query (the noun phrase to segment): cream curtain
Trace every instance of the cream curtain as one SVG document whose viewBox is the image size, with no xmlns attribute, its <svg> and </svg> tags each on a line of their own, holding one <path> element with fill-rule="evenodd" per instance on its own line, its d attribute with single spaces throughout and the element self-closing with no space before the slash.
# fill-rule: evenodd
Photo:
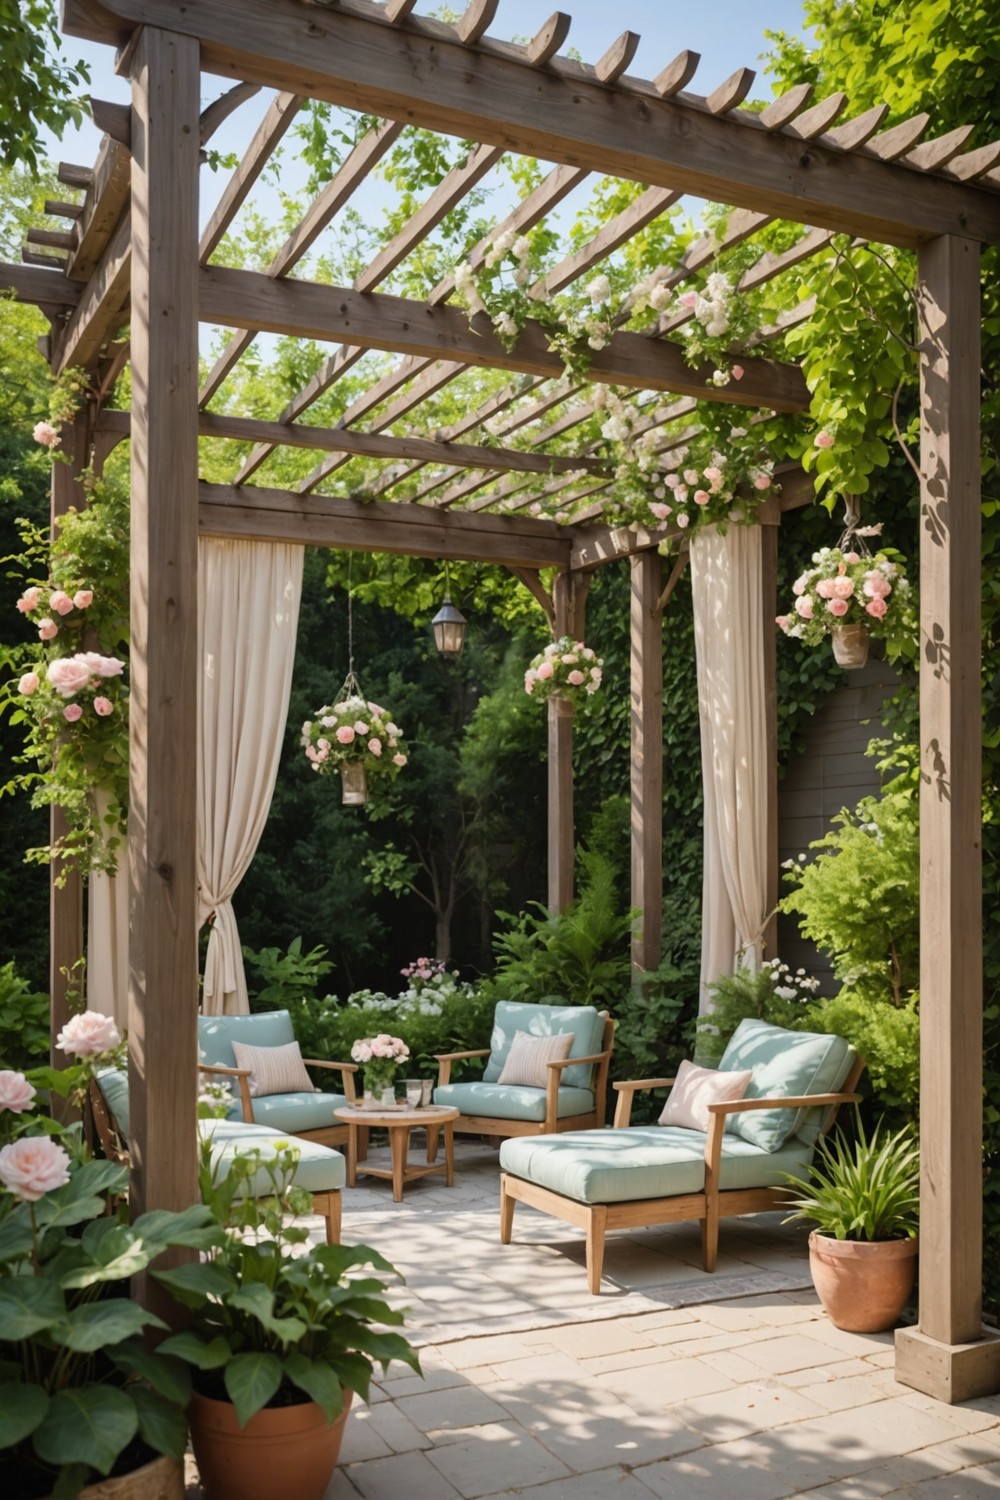
<svg viewBox="0 0 1000 1500">
<path fill-rule="evenodd" d="M 690 550 L 697 660 L 704 795 L 704 862 L 702 907 L 701 1012 L 712 1009 L 706 986 L 722 974 L 731 973 L 740 960 L 756 969 L 761 959 L 760 937 L 766 920 L 767 797 L 767 757 L 763 659 L 762 548 L 760 527 L 734 524 L 722 535 L 712 526 L 693 536 Z"/>
<path fill-rule="evenodd" d="M 203 985 L 203 1009 L 207 1014 L 246 1013 L 249 1008 L 240 942 L 231 899 L 251 861 L 265 825 L 273 793 L 288 709 L 302 581 L 303 550 L 301 546 L 206 538 L 199 542 L 199 626 L 198 831 L 199 924 L 214 916 L 206 958 Z"/>
<path fill-rule="evenodd" d="M 118 851 L 118 872 L 114 877 L 92 871 L 87 880 L 87 933 L 86 1002 L 89 1009 L 112 1015 L 121 1030 L 126 1029 L 128 1018 L 128 959 L 129 883 L 127 846 L 123 843 Z M 99 804 L 108 801 L 98 793 Z"/>
</svg>

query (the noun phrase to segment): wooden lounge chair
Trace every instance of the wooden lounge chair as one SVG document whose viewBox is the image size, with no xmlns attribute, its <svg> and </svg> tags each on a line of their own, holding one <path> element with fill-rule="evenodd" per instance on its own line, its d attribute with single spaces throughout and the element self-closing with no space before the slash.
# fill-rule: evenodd
<svg viewBox="0 0 1000 1500">
<path fill-rule="evenodd" d="M 721 1059 L 720 1070 L 752 1069 L 752 1080 L 743 1100 L 710 1105 L 711 1123 L 707 1133 L 674 1126 L 630 1126 L 632 1101 L 639 1090 L 670 1088 L 674 1079 L 616 1082 L 619 1099 L 613 1128 L 506 1141 L 501 1149 L 500 1239 L 510 1243 L 516 1204 L 522 1202 L 587 1231 L 586 1258 L 589 1290 L 599 1295 L 606 1231 L 692 1220 L 701 1222 L 704 1270 L 716 1269 L 720 1217 L 757 1213 L 781 1207 L 789 1197 L 784 1174 L 805 1175 L 819 1135 L 831 1129 L 840 1106 L 860 1098 L 854 1091 L 866 1065 L 840 1037 L 786 1031 L 759 1021 L 743 1021 Z"/>
</svg>

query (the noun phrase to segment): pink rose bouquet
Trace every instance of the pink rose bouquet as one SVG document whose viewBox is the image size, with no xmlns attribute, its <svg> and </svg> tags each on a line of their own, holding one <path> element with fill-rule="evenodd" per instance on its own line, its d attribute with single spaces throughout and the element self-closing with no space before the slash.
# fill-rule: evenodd
<svg viewBox="0 0 1000 1500">
<path fill-rule="evenodd" d="M 777 617 L 777 623 L 786 635 L 815 646 L 841 626 L 866 626 L 873 637 L 884 639 L 889 660 L 914 652 L 916 639 L 915 600 L 902 557 L 892 549 L 881 550 L 875 554 L 855 549 L 849 540 L 843 547 L 824 548 L 813 554 L 812 566 L 802 572 L 792 585 L 793 598 L 789 612 Z"/>
<path fill-rule="evenodd" d="M 392 1087 L 399 1064 L 410 1057 L 410 1048 L 402 1039 L 386 1033 L 382 1033 L 372 1037 L 359 1039 L 351 1047 L 351 1060 L 363 1064 L 365 1071 L 365 1092 L 378 1096 Z"/>
<path fill-rule="evenodd" d="M 560 697 L 576 702 L 583 702 L 600 688 L 603 672 L 603 662 L 590 647 L 567 636 L 549 644 L 532 661 L 525 673 L 524 683 L 525 693 L 540 699 Z"/>
</svg>

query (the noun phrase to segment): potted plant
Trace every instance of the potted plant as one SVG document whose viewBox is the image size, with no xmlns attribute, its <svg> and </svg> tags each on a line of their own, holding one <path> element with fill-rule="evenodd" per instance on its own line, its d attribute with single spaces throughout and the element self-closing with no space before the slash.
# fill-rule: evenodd
<svg viewBox="0 0 1000 1500">
<path fill-rule="evenodd" d="M 109 1018 L 89 1012 L 71 1019 L 59 1042 L 84 1060 L 65 1072 L 0 1070 L 0 1284 L 0 1446 L 5 1494 L 16 1500 L 100 1495 L 103 1500 L 182 1500 L 190 1376 L 180 1360 L 148 1349 L 143 1334 L 166 1324 L 129 1297 L 129 1279 L 171 1246 L 203 1251 L 219 1239 L 218 1227 L 201 1204 L 181 1213 L 149 1212 L 128 1223 L 124 1203 L 128 1170 L 113 1163 L 91 1159 L 79 1125 L 66 1127 L 36 1108 L 38 1086 L 79 1095 L 96 1068 L 116 1059 L 118 1034 Z"/>
<path fill-rule="evenodd" d="M 554 697 L 581 703 L 601 686 L 603 663 L 592 649 L 566 635 L 557 641 L 549 643 L 531 662 L 525 673 L 524 683 L 525 693 L 540 699 Z"/>
<path fill-rule="evenodd" d="M 396 1358 L 420 1373 L 417 1355 L 403 1336 L 375 1325 L 401 1325 L 404 1315 L 386 1302 L 384 1281 L 378 1276 L 349 1274 L 363 1267 L 394 1275 L 393 1267 L 375 1251 L 364 1246 L 320 1245 L 305 1249 L 308 1233 L 292 1220 L 312 1206 L 309 1193 L 291 1186 L 299 1151 L 291 1146 L 266 1161 L 258 1151 L 234 1157 L 221 1180 L 212 1169 L 209 1143 L 203 1145 L 200 1169 L 202 1196 L 222 1236 L 208 1257 L 198 1263 L 153 1273 L 189 1311 L 188 1327 L 161 1343 L 159 1351 L 194 1366 L 194 1393 L 189 1413 L 192 1441 L 206 1500 L 287 1500 L 321 1500 L 334 1468 L 353 1392 L 366 1398 L 375 1360 L 384 1368 Z M 271 1179 L 275 1196 L 268 1201 L 249 1194 L 249 1186 L 262 1172 Z"/>
<path fill-rule="evenodd" d="M 867 661 L 870 636 L 884 639 L 890 661 L 912 650 L 916 637 L 913 596 L 901 556 L 892 549 L 884 549 L 872 556 L 861 540 L 856 551 L 851 543 L 845 547 L 824 548 L 813 554 L 812 567 L 804 571 L 793 584 L 794 604 L 790 613 L 776 617 L 776 624 L 789 636 L 815 646 L 830 635 L 836 661 L 846 669 L 860 669 Z"/>
<path fill-rule="evenodd" d="M 362 1063 L 365 1069 L 364 1104 L 368 1107 L 391 1107 L 395 1102 L 394 1082 L 399 1065 L 410 1057 L 410 1047 L 400 1038 L 384 1033 L 375 1036 L 358 1039 L 351 1047 L 351 1061 Z"/>
<path fill-rule="evenodd" d="M 809 1238 L 811 1275 L 824 1309 L 837 1327 L 852 1332 L 877 1332 L 890 1328 L 902 1314 L 913 1288 L 916 1270 L 919 1199 L 919 1148 L 908 1127 L 888 1134 L 880 1124 L 868 1138 L 858 1117 L 856 1138 L 852 1144 L 841 1134 L 831 1143 L 821 1140 L 805 1186 L 798 1178 L 787 1179 L 798 1191 L 792 1200 L 795 1210 L 788 1219 L 803 1219 L 816 1225 Z"/>
<path fill-rule="evenodd" d="M 319 708 L 314 719 L 303 722 L 301 742 L 312 769 L 321 775 L 339 772 L 342 782 L 342 802 L 347 805 L 361 805 L 367 801 L 369 778 L 393 779 L 407 762 L 402 743 L 402 733 L 387 709 L 363 697 L 357 679 L 350 674 L 334 704 Z"/>
</svg>

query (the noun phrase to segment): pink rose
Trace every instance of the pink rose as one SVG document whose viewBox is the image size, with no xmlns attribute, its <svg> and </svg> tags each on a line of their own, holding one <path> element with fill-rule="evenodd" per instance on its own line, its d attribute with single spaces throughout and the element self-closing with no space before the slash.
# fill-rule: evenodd
<svg viewBox="0 0 1000 1500">
<path fill-rule="evenodd" d="M 855 552 L 851 551 L 844 554 L 844 559 L 845 563 L 853 565 L 860 561 L 860 556 Z"/>
<path fill-rule="evenodd" d="M 836 617 L 842 617 L 847 614 L 849 607 L 847 600 L 837 597 L 828 599 L 827 610 Z"/>
<path fill-rule="evenodd" d="M 822 430 L 816 436 L 814 440 L 814 444 L 817 448 L 825 450 L 831 449 L 834 443 L 834 438 L 829 432 Z"/>
<path fill-rule="evenodd" d="M 350 725 L 340 725 L 335 732 L 335 736 L 339 743 L 343 745 L 349 745 L 356 739 L 355 731 Z"/>
<path fill-rule="evenodd" d="M 698 293 L 690 291 L 680 295 L 678 300 L 681 306 L 687 309 L 692 309 L 696 306 L 698 299 Z"/>
<path fill-rule="evenodd" d="M 553 667 L 551 661 L 545 660 L 536 668 L 536 674 L 539 679 L 546 680 L 550 679 L 553 674 Z"/>
<path fill-rule="evenodd" d="M 60 695 L 69 698 L 89 684 L 91 671 L 85 659 L 79 655 L 71 657 L 58 658 L 49 664 L 46 674 L 48 682 Z"/>
<path fill-rule="evenodd" d="M 407 765 L 407 756 L 399 751 L 392 758 L 393 764 L 394 764 L 400 767 Z"/>
<path fill-rule="evenodd" d="M 650 505 L 651 512 L 655 518 L 661 521 L 666 521 L 672 512 L 672 507 L 662 502 L 655 502 Z"/>
<path fill-rule="evenodd" d="M 55 590 L 50 594 L 49 603 L 49 607 L 60 615 L 65 615 L 71 612 L 74 606 L 71 598 L 62 590 Z"/>
<path fill-rule="evenodd" d="M 770 476 L 766 474 L 757 474 L 754 479 L 755 488 L 759 491 L 766 491 L 771 487 L 772 481 Z"/>
<path fill-rule="evenodd" d="M 66 721 L 70 723 L 78 721 L 83 715 L 83 707 L 78 703 L 69 703 L 63 711 L 63 716 Z"/>
<path fill-rule="evenodd" d="M 13 1113 L 21 1113 L 31 1107 L 36 1094 L 35 1088 L 28 1082 L 23 1073 L 12 1070 L 1 1070 L 0 1075 L 0 1110 L 8 1110 Z"/>
<path fill-rule="evenodd" d="M 54 621 L 49 618 L 44 618 L 39 623 L 38 628 L 38 632 L 40 639 L 45 640 L 53 639 L 58 633 L 58 626 Z"/>
<path fill-rule="evenodd" d="M 865 606 L 866 612 L 874 618 L 879 619 L 884 617 L 888 609 L 888 605 L 884 597 L 874 597 Z"/>
<path fill-rule="evenodd" d="M 832 581 L 832 597 L 843 600 L 846 600 L 852 597 L 854 593 L 854 584 L 852 580 L 845 576 L 839 576 Z"/>
<path fill-rule="evenodd" d="M 93 602 L 93 591 L 88 589 L 81 589 L 76 592 L 73 597 L 73 605 L 78 609 L 85 609 Z"/>
<path fill-rule="evenodd" d="M 684 471 L 683 476 L 686 484 L 690 486 L 697 484 L 699 478 L 698 471 L 694 469 L 688 469 Z"/>
<path fill-rule="evenodd" d="M 389 736 L 393 736 L 397 737 L 401 735 L 402 731 L 393 722 L 389 722 L 386 726 L 386 732 Z"/>
<path fill-rule="evenodd" d="M 712 483 L 716 483 L 722 480 L 722 471 L 716 466 L 712 465 L 704 469 L 703 473 L 705 479 Z"/>
<path fill-rule="evenodd" d="M 699 505 L 706 505 L 709 501 L 710 498 L 709 493 L 704 490 L 700 489 L 695 491 L 694 498 L 695 503 Z"/>
<path fill-rule="evenodd" d="M 787 633 L 790 627 L 791 619 L 789 615 L 780 615 L 776 617 L 776 623 L 783 631 Z"/>
<path fill-rule="evenodd" d="M 121 1037 L 113 1018 L 103 1013 L 87 1010 L 70 1018 L 56 1039 L 56 1045 L 67 1054 L 82 1057 L 99 1055 L 112 1050 L 120 1044 Z"/>
<path fill-rule="evenodd" d="M 367 747 L 370 753 L 377 757 L 381 756 L 382 750 L 382 743 L 380 739 L 376 737 L 372 737 L 368 742 Z"/>
<path fill-rule="evenodd" d="M 731 374 L 734 379 L 738 381 L 742 379 L 745 373 L 745 371 L 743 367 L 739 365 L 733 365 L 731 368 Z"/>
<path fill-rule="evenodd" d="M 834 579 L 819 579 L 815 585 L 817 594 L 823 598 L 829 599 L 834 597 Z"/>
<path fill-rule="evenodd" d="M 886 598 L 892 591 L 892 586 L 887 578 L 879 570 L 874 570 L 865 575 L 864 586 L 864 593 L 870 598 Z"/>
<path fill-rule="evenodd" d="M 663 483 L 668 487 L 675 490 L 680 483 L 679 474 L 671 472 L 665 475 Z"/>
<path fill-rule="evenodd" d="M 90 673 L 100 677 L 107 678 L 121 675 L 124 669 L 124 662 L 116 658 L 105 656 L 95 652 L 81 653 L 79 659 L 85 663 Z"/>
<path fill-rule="evenodd" d="M 577 669 L 575 669 L 568 674 L 568 681 L 571 685 L 576 686 L 583 684 L 586 679 L 584 673 Z"/>
<path fill-rule="evenodd" d="M 682 530 L 688 527 L 690 519 L 686 513 L 679 513 L 676 519 L 677 526 Z"/>
<path fill-rule="evenodd" d="M 366 735 L 369 731 L 369 725 L 360 719 L 353 724 L 354 732 L 359 735 Z"/>
<path fill-rule="evenodd" d="M 42 445 L 52 448 L 60 444 L 60 435 L 57 429 L 47 422 L 40 421 L 33 428 L 33 439 Z"/>
<path fill-rule="evenodd" d="M 686 486 L 679 484 L 675 491 L 675 498 L 678 503 L 681 504 L 687 501 L 688 495 L 688 490 Z"/>
<path fill-rule="evenodd" d="M 808 574 L 802 574 L 795 581 L 792 586 L 792 590 L 795 595 L 800 596 L 805 592 L 809 579 Z"/>
<path fill-rule="evenodd" d="M 0 1180 L 16 1198 L 29 1202 L 36 1202 L 47 1193 L 65 1185 L 69 1180 L 69 1154 L 47 1136 L 26 1136 L 4 1147 L 0 1152 Z"/>
<path fill-rule="evenodd" d="M 32 611 L 38 607 L 40 603 L 42 595 L 42 588 L 35 586 L 31 586 L 25 591 L 18 603 L 17 608 L 23 612 L 27 612 Z"/>
<path fill-rule="evenodd" d="M 813 617 L 813 608 L 812 601 L 806 596 L 801 596 L 796 599 L 794 608 L 797 614 L 802 618 L 810 621 Z"/>
<path fill-rule="evenodd" d="M 96 713 L 101 717 L 109 716 L 114 711 L 114 704 L 108 699 L 102 696 L 97 696 L 94 700 L 93 706 Z"/>
<path fill-rule="evenodd" d="M 35 693 L 40 685 L 40 680 L 38 676 L 35 672 L 31 671 L 26 673 L 19 679 L 18 686 L 18 690 L 22 695 L 29 696 Z"/>
</svg>

